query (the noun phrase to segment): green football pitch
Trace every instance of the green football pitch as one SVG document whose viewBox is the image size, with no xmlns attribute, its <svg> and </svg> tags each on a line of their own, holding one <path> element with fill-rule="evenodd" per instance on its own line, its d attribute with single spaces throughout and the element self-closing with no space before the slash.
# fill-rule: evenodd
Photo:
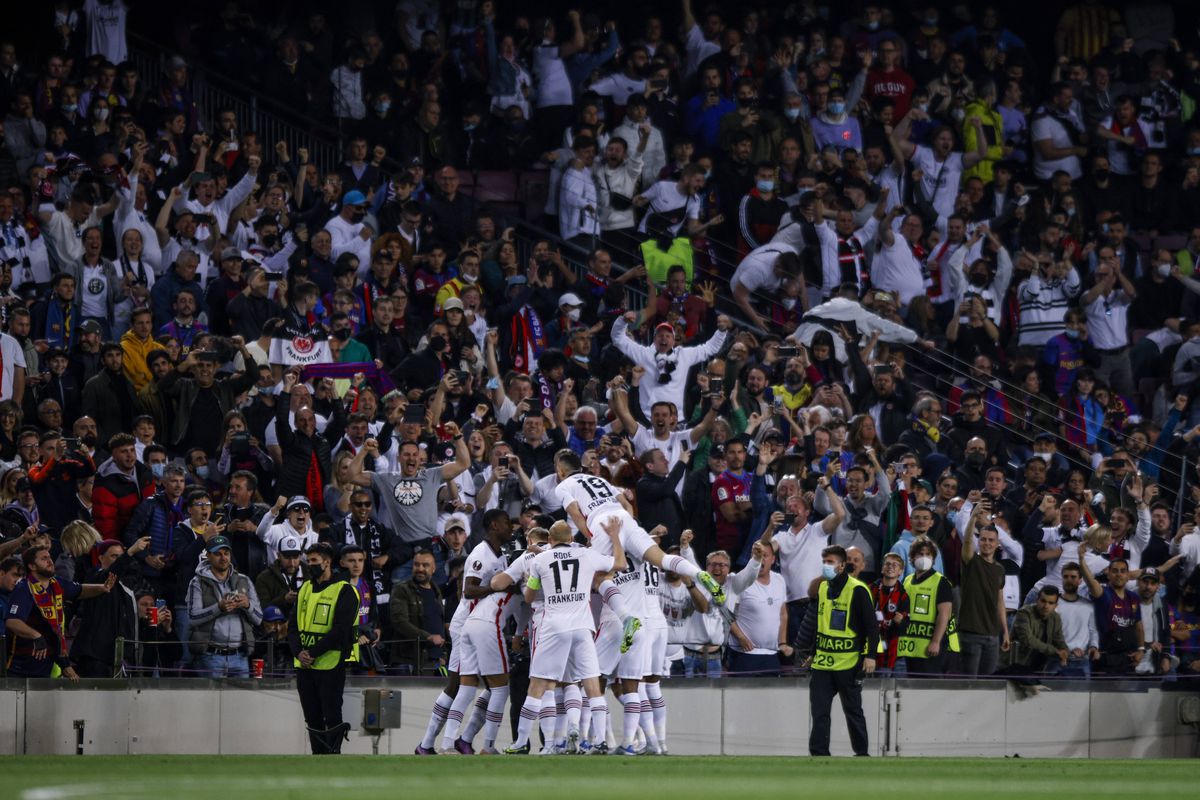
<svg viewBox="0 0 1200 800">
<path fill-rule="evenodd" d="M 545 798 L 584 800 L 588 798 L 811 797 L 886 797 L 890 800 L 936 796 L 1070 800 L 1077 798 L 1159 796 L 1194 797 L 1200 774 L 1195 761 L 980 759 L 812 759 L 757 757 L 387 757 L 240 757 L 234 756 L 110 757 L 11 757 L 0 761 L 0 798 L 18 800 L 112 797 L 122 800 L 212 798 L 219 800 L 268 800 L 319 797 L 394 797 L 397 789 L 409 797 L 494 800 Z"/>
</svg>

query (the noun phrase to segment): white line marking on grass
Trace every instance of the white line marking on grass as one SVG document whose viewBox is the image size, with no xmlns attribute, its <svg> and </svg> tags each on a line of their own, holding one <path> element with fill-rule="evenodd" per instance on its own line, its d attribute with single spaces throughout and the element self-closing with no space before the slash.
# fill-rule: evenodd
<svg viewBox="0 0 1200 800">
<path fill-rule="evenodd" d="M 71 798 L 108 794 L 126 797 L 159 796 L 171 789 L 183 790 L 194 789 L 196 775 L 174 779 L 139 782 L 93 782 L 85 784 L 68 784 L 26 789 L 20 794 L 20 800 L 67 800 Z M 212 778 L 204 777 L 203 781 L 206 791 L 253 791 L 265 789 L 294 789 L 298 790 L 327 789 L 354 789 L 394 787 L 395 782 L 384 778 L 294 777 L 278 777 Z"/>
</svg>

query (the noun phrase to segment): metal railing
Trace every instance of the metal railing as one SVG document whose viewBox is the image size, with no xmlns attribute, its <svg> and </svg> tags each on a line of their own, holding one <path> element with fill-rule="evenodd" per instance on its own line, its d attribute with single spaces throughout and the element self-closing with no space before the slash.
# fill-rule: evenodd
<svg viewBox="0 0 1200 800">
<path fill-rule="evenodd" d="M 203 126 L 215 120 L 219 111 L 228 109 L 234 111 L 241 131 L 255 131 L 265 152 L 269 153 L 277 142 L 286 142 L 293 157 L 299 147 L 308 148 L 310 161 L 323 173 L 335 170 L 344 150 L 339 129 L 265 97 L 260 97 L 256 86 L 219 73 L 207 65 L 189 65 L 189 85 Z M 137 66 L 142 84 L 147 93 L 157 94 L 166 83 L 166 64 L 173 54 L 145 37 L 130 33 L 130 61 Z"/>
</svg>

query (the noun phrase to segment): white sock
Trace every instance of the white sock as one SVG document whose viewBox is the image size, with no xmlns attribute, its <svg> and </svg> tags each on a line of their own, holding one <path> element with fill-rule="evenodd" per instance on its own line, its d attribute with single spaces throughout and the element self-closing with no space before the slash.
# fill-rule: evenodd
<svg viewBox="0 0 1200 800">
<path fill-rule="evenodd" d="M 553 741 L 556 744 L 565 741 L 567 736 L 568 722 L 566 713 L 565 696 L 565 688 L 561 686 L 554 688 L 555 706 L 555 723 Z"/>
<path fill-rule="evenodd" d="M 582 692 L 578 684 L 571 684 L 564 687 L 564 702 L 567 732 L 581 730 Z"/>
<path fill-rule="evenodd" d="M 588 741 L 595 745 L 605 741 L 606 737 L 606 730 L 609 720 L 608 706 L 606 698 L 602 695 L 596 697 L 588 698 L 587 710 L 590 720 L 590 727 L 587 737 Z"/>
<path fill-rule="evenodd" d="M 620 700 L 623 706 L 623 723 L 622 746 L 631 747 L 634 742 L 635 733 L 639 726 L 641 709 L 639 695 L 634 692 L 621 695 Z"/>
<path fill-rule="evenodd" d="M 556 705 L 554 701 L 545 698 L 539 714 L 539 725 L 543 741 L 543 748 L 552 748 L 555 743 L 554 736 L 557 717 Z"/>
<path fill-rule="evenodd" d="M 667 707 L 660 682 L 645 684 L 648 697 L 650 701 L 653 714 L 654 725 L 660 747 L 664 749 L 667 747 L 666 741 L 667 723 Z"/>
<path fill-rule="evenodd" d="M 606 580 L 601 583 L 597 589 L 602 598 L 604 603 L 623 621 L 631 616 L 619 589 L 612 580 Z"/>
<path fill-rule="evenodd" d="M 666 555 L 663 559 L 661 567 L 667 571 L 674 572 L 690 579 L 694 580 L 701 570 L 694 564 L 681 556 L 675 555 Z"/>
<path fill-rule="evenodd" d="M 538 717 L 542 704 L 542 698 L 535 698 L 527 696 L 521 708 L 518 720 L 517 739 L 513 742 L 513 747 L 519 748 L 529 743 L 529 739 L 532 728 Z"/>
<path fill-rule="evenodd" d="M 579 725 L 580 737 L 582 741 L 589 742 L 596 742 L 592 735 L 591 727 L 592 705 L 591 698 L 582 698 L 580 712 Z"/>
<path fill-rule="evenodd" d="M 483 728 L 484 734 L 484 746 L 490 748 L 494 747 L 499 728 L 502 722 L 505 708 L 508 701 L 510 690 L 508 684 L 491 690 L 490 697 L 486 707 L 486 720 Z"/>
<path fill-rule="evenodd" d="M 490 689 L 484 688 L 478 695 L 475 700 L 473 712 L 469 720 L 462 730 L 460 738 L 468 743 L 472 742 L 485 722 L 490 693 Z"/>
<path fill-rule="evenodd" d="M 451 706 L 455 700 L 443 690 L 436 699 L 426 731 L 421 743 L 421 747 L 427 749 L 433 748 L 438 734 L 445 723 Z"/>
<path fill-rule="evenodd" d="M 442 749 L 444 750 L 452 748 L 458 736 L 466 711 L 470 709 L 478 687 L 472 686 L 460 685 L 458 692 L 451 706 L 442 735 Z"/>
<path fill-rule="evenodd" d="M 654 720 L 652 708 L 647 691 L 648 684 L 643 682 L 639 686 L 639 703 L 640 707 L 639 726 L 646 739 L 647 749 L 652 752 L 657 752 L 659 748 L 656 732 L 654 728 Z"/>
<path fill-rule="evenodd" d="M 603 741 L 612 749 L 616 746 L 617 742 L 613 729 L 613 720 L 614 714 L 608 713 L 605 720 L 605 737 Z M 604 707 L 608 710 L 607 700 L 605 699 Z"/>
</svg>

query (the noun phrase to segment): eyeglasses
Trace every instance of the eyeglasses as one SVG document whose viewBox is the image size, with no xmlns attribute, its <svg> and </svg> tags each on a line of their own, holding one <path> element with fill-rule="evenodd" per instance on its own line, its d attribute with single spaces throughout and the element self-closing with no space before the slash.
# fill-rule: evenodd
<svg viewBox="0 0 1200 800">
<path fill-rule="evenodd" d="M 356 508 L 371 508 L 373 503 L 369 502 L 356 502 L 351 505 Z"/>
<path fill-rule="evenodd" d="M 212 507 L 212 502 L 194 502 L 191 507 L 198 508 L 205 508 Z"/>
<path fill-rule="evenodd" d="M 310 509 L 306 507 L 298 507 L 291 509 L 291 512 L 295 513 L 310 514 Z"/>
</svg>

